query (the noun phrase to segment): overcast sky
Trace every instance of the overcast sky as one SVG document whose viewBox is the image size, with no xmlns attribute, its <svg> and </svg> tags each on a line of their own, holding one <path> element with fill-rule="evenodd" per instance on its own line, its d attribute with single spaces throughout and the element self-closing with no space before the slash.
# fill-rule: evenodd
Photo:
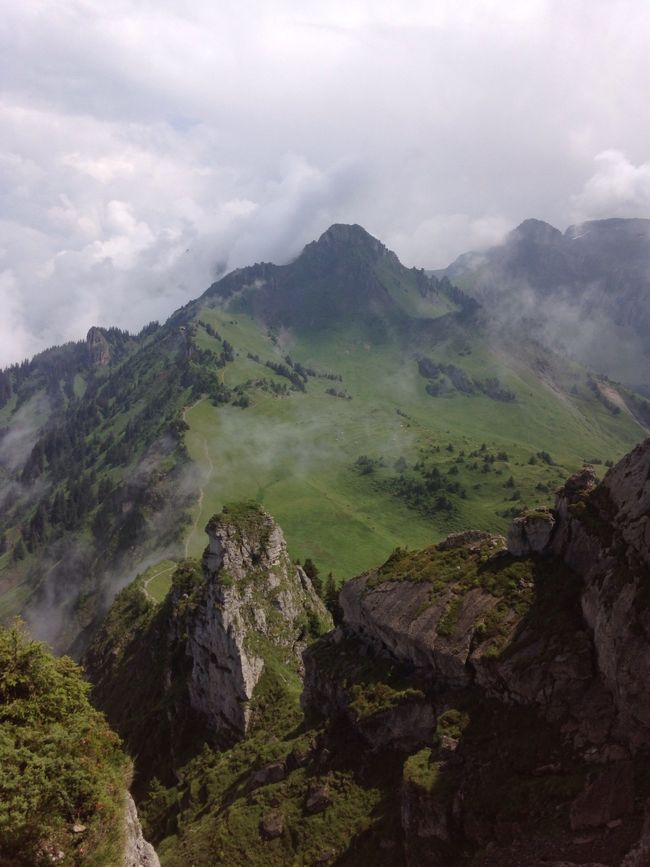
<svg viewBox="0 0 650 867">
<path fill-rule="evenodd" d="M 334 221 L 358 222 L 389 245 L 408 266 L 441 267 L 461 252 L 494 242 L 525 217 L 536 216 L 564 229 L 569 223 L 606 216 L 650 216 L 650 4 L 645 0 L 310 0 L 110 0 L 5 0 L 0 18 L 0 364 L 10 363 L 56 342 L 81 338 L 92 323 L 137 329 L 152 318 L 163 318 L 205 288 L 221 270 L 261 260 L 285 262 Z"/>
</svg>

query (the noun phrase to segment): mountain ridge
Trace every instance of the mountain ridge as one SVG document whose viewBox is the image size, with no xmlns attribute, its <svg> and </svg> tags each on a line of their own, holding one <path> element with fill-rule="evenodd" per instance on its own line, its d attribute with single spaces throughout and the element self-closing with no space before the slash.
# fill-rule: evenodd
<svg viewBox="0 0 650 867">
<path fill-rule="evenodd" d="M 647 300 L 650 289 L 650 220 L 614 218 L 590 221 L 570 226 L 563 233 L 543 221 L 527 220 L 510 232 L 500 244 L 482 251 L 460 255 L 444 272 L 482 303 L 493 309 L 498 320 L 505 305 L 510 308 L 510 321 L 531 330 L 548 343 L 556 343 L 588 366 L 646 394 L 650 388 L 650 309 Z"/>
</svg>

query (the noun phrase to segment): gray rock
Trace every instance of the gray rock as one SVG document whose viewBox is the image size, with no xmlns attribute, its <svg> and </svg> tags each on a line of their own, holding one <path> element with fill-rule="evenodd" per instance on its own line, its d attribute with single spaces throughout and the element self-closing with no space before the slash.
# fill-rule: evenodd
<svg viewBox="0 0 650 867">
<path fill-rule="evenodd" d="M 275 762 L 264 767 L 256 771 L 252 776 L 248 785 L 248 789 L 252 790 L 270 784 L 279 782 L 285 779 L 286 774 L 285 765 L 281 762 Z"/>
<path fill-rule="evenodd" d="M 159 859 L 153 847 L 144 839 L 135 804 L 130 794 L 127 793 L 125 809 L 125 830 L 126 842 L 123 863 L 123 867 L 160 867 Z"/>
<path fill-rule="evenodd" d="M 541 510 L 518 517 L 514 520 L 508 532 L 507 541 L 507 546 L 509 553 L 516 557 L 521 557 L 540 554 L 547 550 L 555 525 L 555 518 L 550 510 L 546 511 Z"/>
<path fill-rule="evenodd" d="M 264 510 L 253 506 L 243 515 L 230 517 L 227 511 L 212 518 L 206 529 L 210 541 L 203 560 L 205 582 L 193 592 L 191 602 L 183 605 L 179 598 L 172 599 L 180 613 L 173 624 L 176 641 L 183 641 L 191 669 L 187 685 L 192 708 L 202 714 L 215 731 L 226 730 L 241 735 L 247 731 L 250 720 L 250 701 L 264 669 L 263 657 L 255 650 L 262 638 L 294 659 L 297 670 L 302 670 L 302 652 L 306 645 L 306 625 L 311 617 L 331 626 L 331 617 L 302 569 L 291 564 L 282 532 Z"/>
<path fill-rule="evenodd" d="M 312 784 L 307 795 L 305 803 L 305 808 L 308 813 L 313 814 L 321 813 L 331 805 L 332 801 L 329 791 L 329 787 L 325 784 Z"/>
<path fill-rule="evenodd" d="M 275 810 L 265 814 L 260 821 L 259 831 L 263 839 L 268 840 L 276 839 L 281 836 L 284 830 L 284 818 L 282 812 Z"/>
</svg>

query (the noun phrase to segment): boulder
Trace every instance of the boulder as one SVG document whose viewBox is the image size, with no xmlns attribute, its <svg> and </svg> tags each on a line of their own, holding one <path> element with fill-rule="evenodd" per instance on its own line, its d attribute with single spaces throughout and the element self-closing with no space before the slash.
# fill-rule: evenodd
<svg viewBox="0 0 650 867">
<path fill-rule="evenodd" d="M 270 840 L 275 839 L 281 836 L 284 830 L 284 818 L 282 813 L 276 809 L 265 814 L 260 821 L 259 829 L 261 837 L 266 840 Z"/>
<path fill-rule="evenodd" d="M 305 802 L 305 808 L 308 813 L 313 814 L 321 813 L 329 807 L 332 802 L 328 785 L 321 783 L 313 783 L 310 787 Z"/>
<path fill-rule="evenodd" d="M 509 553 L 516 557 L 521 557 L 546 553 L 556 522 L 553 513 L 549 510 L 538 510 L 518 517 L 513 522 L 508 532 L 507 541 L 507 546 Z"/>
</svg>

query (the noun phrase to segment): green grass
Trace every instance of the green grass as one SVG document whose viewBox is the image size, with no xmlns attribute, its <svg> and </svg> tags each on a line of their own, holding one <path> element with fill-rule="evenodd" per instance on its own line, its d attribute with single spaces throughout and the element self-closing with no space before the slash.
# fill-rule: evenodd
<svg viewBox="0 0 650 867">
<path fill-rule="evenodd" d="M 164 560 L 151 566 L 143 573 L 138 578 L 143 588 L 155 602 L 160 603 L 164 600 L 172 584 L 172 576 L 178 564 L 174 561 L 170 560 Z"/>
<path fill-rule="evenodd" d="M 571 396 L 568 389 L 585 374 L 569 362 L 553 374 L 567 391 L 541 380 L 522 359 L 514 360 L 477 340 L 468 354 L 467 345 L 449 341 L 427 347 L 427 354 L 435 361 L 453 362 L 473 376 L 497 375 L 504 386 L 516 392 L 516 402 L 498 402 L 481 395 L 431 398 L 425 391 L 426 381 L 417 373 L 416 349 L 400 349 L 398 341 L 372 346 L 355 332 L 340 330 L 298 339 L 286 334 L 269 335 L 245 314 L 203 308 L 198 317 L 214 326 L 236 349 L 236 359 L 219 373 L 230 387 L 258 377 L 285 381 L 247 357 L 249 351 L 264 360 L 282 361 L 285 353 L 306 365 L 343 375 L 343 383 L 310 377 L 306 392 L 279 398 L 251 387 L 252 406 L 244 410 L 231 406 L 214 407 L 205 399 L 188 410 L 186 442 L 190 457 L 199 465 L 205 485 L 188 541 L 188 554 L 198 555 L 205 545 L 204 525 L 229 500 L 253 499 L 263 504 L 283 528 L 293 557 L 312 557 L 322 570 L 346 578 L 382 561 L 398 545 L 417 547 L 434 542 L 451 532 L 471 527 L 503 532 L 518 509 L 552 505 L 554 490 L 589 457 L 617 459 L 645 434 L 629 415 L 612 416 L 582 385 Z M 395 460 L 402 457 L 411 465 L 419 460 L 429 461 L 445 474 L 456 464 L 457 479 L 467 491 L 467 499 L 456 501 L 454 513 L 425 516 L 387 491 Z M 458 453 L 478 450 L 484 442 L 491 452 L 507 451 L 509 461 L 494 464 L 487 474 L 471 469 L 470 460 L 457 464 Z M 363 477 L 354 470 L 354 461 L 362 454 L 384 459 L 385 468 Z M 550 451 L 555 465 L 527 462 L 539 450 Z M 353 400 L 340 400 L 324 393 L 331 385 L 347 390 Z M 517 499 L 504 483 L 513 475 Z M 202 342 L 217 343 L 199 328 Z M 449 441 L 454 445 L 454 453 L 445 451 Z"/>
</svg>

